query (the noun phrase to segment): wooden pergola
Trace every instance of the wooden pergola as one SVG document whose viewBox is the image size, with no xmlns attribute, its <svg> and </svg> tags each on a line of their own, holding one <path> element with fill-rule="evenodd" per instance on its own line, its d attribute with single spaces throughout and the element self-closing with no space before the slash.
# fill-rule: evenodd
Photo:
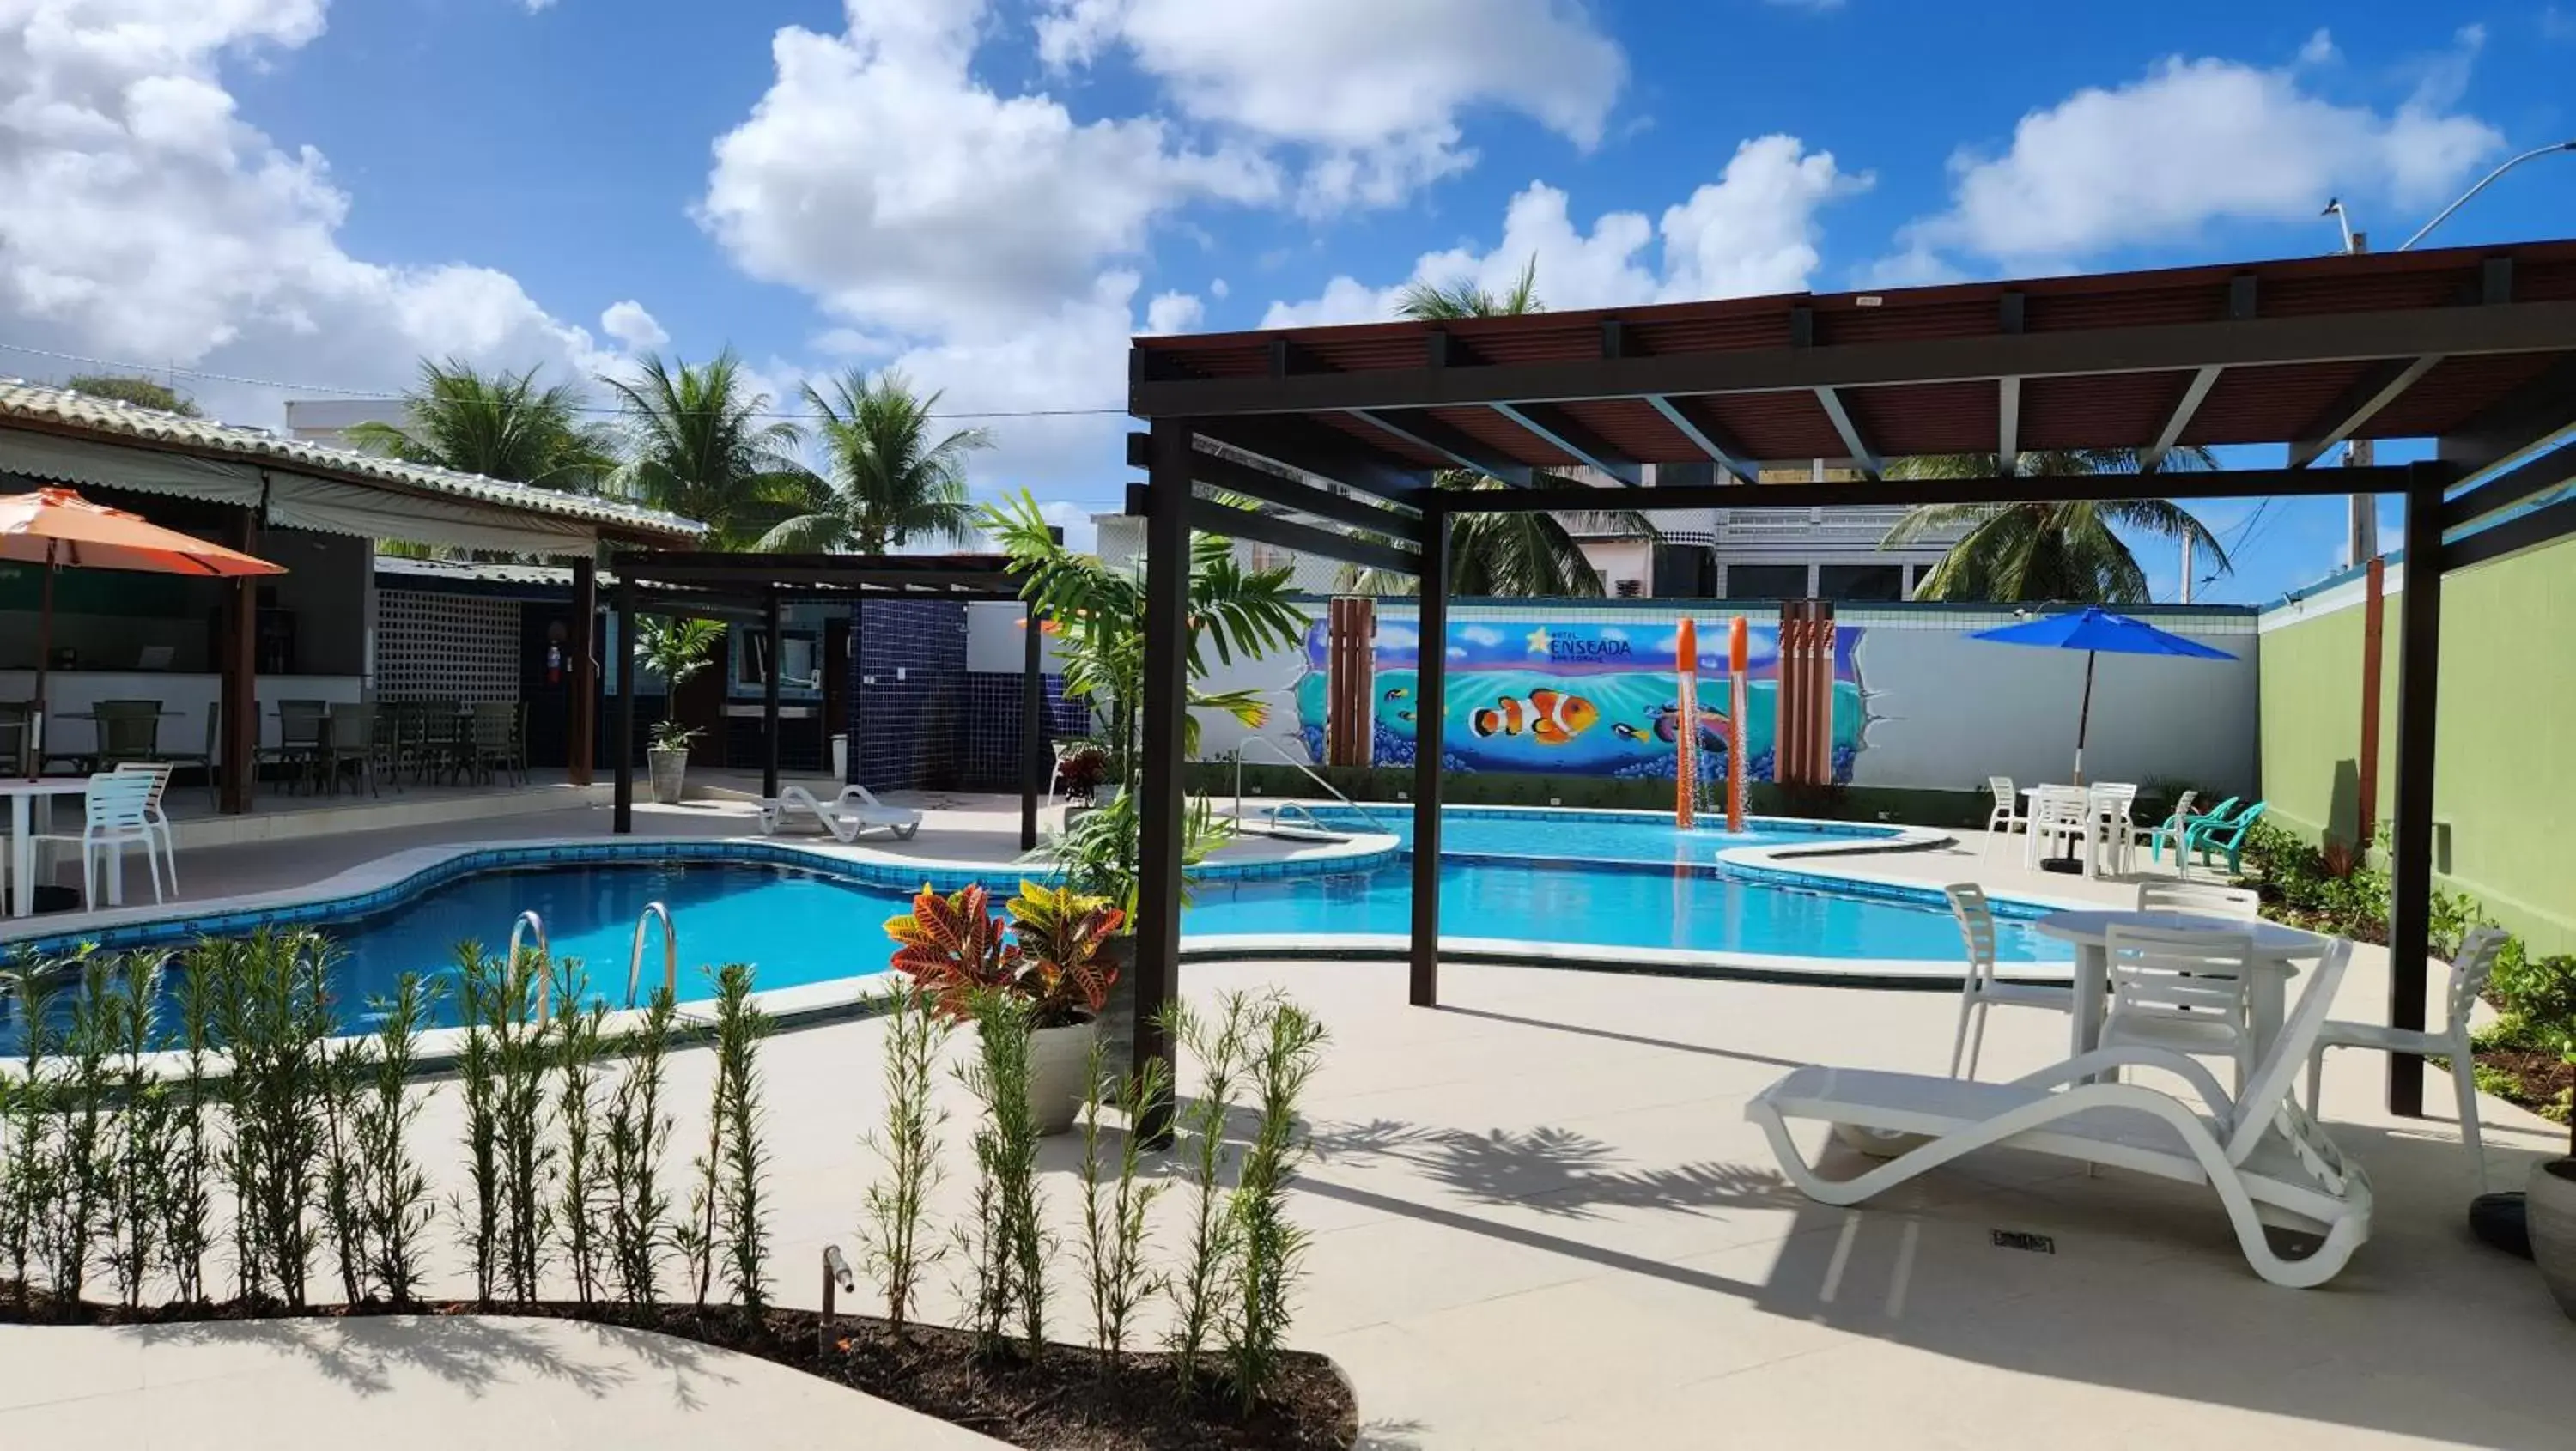
<svg viewBox="0 0 2576 1451">
<path fill-rule="evenodd" d="M 2550 451 L 2576 428 L 2576 241 L 1834 294 L 1809 294 L 1507 317 L 1134 339 L 1129 408 L 1150 430 L 1131 439 L 1130 463 L 1147 471 L 1128 508 L 1145 517 L 1148 561 L 1145 761 L 1137 996 L 1140 1058 L 1171 1051 L 1147 1025 L 1177 989 L 1184 798 L 1181 740 L 1190 532 L 1219 532 L 1419 577 L 1422 638 L 1445 638 L 1452 519 L 1469 513 L 2169 498 L 2399 494 L 2405 501 L 2389 1023 L 2425 1023 L 2442 573 L 2576 532 L 2576 499 L 2475 527 L 2576 476 L 2576 447 Z M 1440 818 L 1445 651 L 1419 652 L 1410 1001 L 1438 1001 Z M 2315 467 L 2348 439 L 2435 438 L 2434 460 L 2383 467 Z M 2136 449 L 2145 475 L 2021 472 L 2028 452 Z M 2175 448 L 2232 445 L 2285 447 L 2278 466 L 2167 471 Z M 2001 465 L 1991 478 L 1894 477 L 1892 458 L 1991 453 Z M 1764 465 L 1822 461 L 1859 474 L 1853 482 L 1752 483 Z M 2421 1113 L 2421 1060 L 2397 1060 L 2388 1083 L 2392 1111 Z M 1436 471 L 1466 469 L 1518 487 L 1464 492 L 1433 487 Z M 1259 513 L 1204 496 L 1202 486 L 1258 500 Z"/>
<path fill-rule="evenodd" d="M 782 603 L 806 599 L 858 604 L 867 599 L 1018 600 L 1020 587 L 1006 556 L 978 554 L 900 555 L 771 554 L 666 551 L 622 554 L 613 563 L 618 631 L 616 752 L 613 831 L 624 835 L 633 831 L 635 658 L 633 648 L 635 616 L 638 612 L 759 623 L 770 663 L 763 696 L 763 795 L 774 799 L 779 791 L 780 632 Z M 1022 694 L 1021 848 L 1032 849 L 1038 844 L 1038 807 L 1051 771 L 1043 687 L 1041 633 L 1033 616 L 1025 630 Z"/>
</svg>

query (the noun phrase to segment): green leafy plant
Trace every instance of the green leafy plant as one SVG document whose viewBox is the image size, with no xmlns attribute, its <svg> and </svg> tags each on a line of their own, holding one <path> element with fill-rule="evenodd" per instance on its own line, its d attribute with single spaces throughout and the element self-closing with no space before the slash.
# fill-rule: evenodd
<svg viewBox="0 0 2576 1451">
<path fill-rule="evenodd" d="M 659 1260 L 668 1235 L 669 1197 L 660 1189 L 659 1170 L 673 1124 L 661 1103 L 666 1055 L 676 1017 L 676 1000 L 669 985 L 657 986 L 639 1022 L 620 1043 L 626 1064 L 609 1101 L 603 1127 L 603 1187 L 608 1198 L 607 1249 L 622 1299 L 631 1304 L 654 1304 Z"/>
<path fill-rule="evenodd" d="M 109 1209 L 115 1181 L 113 1118 L 109 1097 L 113 1078 L 112 1059 L 119 1039 L 110 959 L 85 955 L 81 960 L 81 985 L 73 996 L 70 1024 L 63 1043 L 63 1074 L 56 1091 L 58 1169 L 54 1177 L 55 1195 L 43 1240 L 49 1284 L 60 1299 L 75 1301 L 81 1298 L 96 1236 Z"/>
<path fill-rule="evenodd" d="M 663 679 L 666 689 L 666 709 L 675 711 L 679 687 L 705 669 L 725 632 L 719 623 L 705 619 L 647 616 L 638 618 L 633 646 L 637 662 Z M 659 751 L 685 751 L 700 732 L 668 717 L 649 728 L 650 748 Z"/>
<path fill-rule="evenodd" d="M 0 1252 L 6 1253 L 19 1306 L 31 1303 L 33 1263 L 42 1252 L 41 1243 L 55 1197 L 57 1156 L 53 1146 L 55 1088 L 51 1057 L 59 1035 L 53 1020 L 49 963 L 23 955 L 6 976 L 5 984 L 21 1025 L 21 1071 L 13 1078 L 0 1078 L 0 1121 L 5 1123 L 8 1156 L 0 1162 Z"/>
<path fill-rule="evenodd" d="M 1144 1136 L 1137 1130 L 1144 1114 L 1169 1094 L 1169 1068 L 1158 1058 L 1147 1058 L 1140 1073 L 1122 1076 L 1111 1072 L 1105 1044 L 1095 1041 L 1091 1051 L 1082 1121 L 1083 1248 L 1097 1346 L 1107 1368 L 1114 1369 L 1123 1361 L 1129 1328 L 1135 1313 L 1165 1287 L 1148 1262 L 1151 1207 L 1171 1185 L 1143 1175 Z M 1124 1119 L 1114 1170 L 1103 1157 L 1104 1110 L 1114 1106 Z"/>
<path fill-rule="evenodd" d="M 716 1012 L 716 1086 L 713 1110 L 721 1144 L 717 1190 L 722 1212 L 722 1243 L 733 1298 L 755 1315 L 765 1307 L 769 1288 L 766 1201 L 768 1156 L 762 1133 L 758 1048 L 770 1025 L 752 999 L 753 979 L 751 967 L 735 962 L 718 970 Z"/>
<path fill-rule="evenodd" d="M 553 1122 L 560 1135 L 558 1193 L 553 1215 L 573 1276 L 577 1300 L 586 1305 L 596 1300 L 603 1279 L 605 1240 L 599 1179 L 603 1149 L 597 1135 L 599 1062 L 603 1054 L 604 1005 L 589 995 L 587 976 L 577 959 L 558 960 L 551 992 L 556 1082 Z"/>
<path fill-rule="evenodd" d="M 1236 1243 L 1231 1304 L 1224 1325 L 1230 1376 L 1241 1410 L 1248 1416 L 1277 1380 L 1307 1236 L 1287 1217 L 1287 1190 L 1305 1153 L 1307 1139 L 1297 1107 L 1320 1064 L 1326 1031 L 1319 1020 L 1291 1001 L 1273 996 L 1259 1003 L 1249 1032 L 1251 1089 L 1258 1117 L 1228 1209 Z"/>
<path fill-rule="evenodd" d="M 364 1214 L 364 1162 L 355 1134 L 355 1115 L 371 1073 L 363 1046 L 355 1041 L 326 1048 L 320 1082 L 319 1108 L 323 1119 L 323 1168 L 321 1182 L 322 1213 L 342 1285 L 343 1303 L 354 1305 L 365 1301 L 372 1261 Z"/>
<path fill-rule="evenodd" d="M 326 940 L 312 931 L 263 929 L 249 939 L 204 942 L 191 956 L 189 971 L 212 973 L 216 1022 L 233 1070 L 224 1080 L 230 1135 L 226 1148 L 227 1176 L 233 1191 L 237 1273 L 246 1296 L 275 1295 L 291 1308 L 305 1307 L 325 1149 L 323 1105 L 329 1042 L 338 1027 L 328 991 L 332 951 Z"/>
<path fill-rule="evenodd" d="M 1215 1016 L 1202 1015 L 1178 1000 L 1168 1005 L 1161 1023 L 1172 1041 L 1186 1045 L 1200 1065 L 1200 1094 L 1183 1104 L 1177 1120 L 1189 1143 L 1185 1167 L 1191 1213 L 1183 1268 L 1169 1286 L 1175 1310 L 1167 1343 L 1180 1393 L 1187 1397 L 1200 1387 L 1207 1347 L 1219 1328 L 1220 1296 L 1238 1248 L 1239 1224 L 1226 1210 L 1223 1188 L 1227 1165 L 1226 1128 L 1242 1082 L 1253 1024 L 1252 1001 L 1240 992 L 1222 996 Z"/>
<path fill-rule="evenodd" d="M 165 1260 L 174 1283 L 176 1301 L 193 1302 L 204 1299 L 204 1257 L 212 1242 L 212 1197 L 208 1176 L 215 1150 L 209 1127 L 218 1094 L 207 1070 L 215 1028 L 215 998 L 205 974 L 191 970 L 181 972 L 178 991 L 180 1072 L 176 1093 L 177 1118 L 163 1200 Z"/>
<path fill-rule="evenodd" d="M 998 1354 L 1016 1318 L 1025 1352 L 1034 1357 L 1044 1345 L 1046 1235 L 1037 1190 L 1038 1125 L 1028 1099 L 1032 1014 L 1027 1002 L 988 987 L 973 994 L 971 1009 L 979 1029 L 977 1057 L 958 1067 L 958 1076 L 979 1103 L 983 1113 L 972 1139 L 976 1176 L 969 1224 L 958 1231 L 959 1246 L 968 1265 L 968 1326 L 981 1354 Z"/>
<path fill-rule="evenodd" d="M 426 1273 L 426 1235 L 435 1218 L 435 1200 L 430 1182 L 412 1147 L 412 1135 L 426 1102 L 410 1091 L 412 1075 L 418 1064 L 418 1035 L 434 1017 L 439 984 L 409 971 L 398 976 L 393 993 L 376 1004 L 378 1022 L 364 1090 L 350 1113 L 360 1172 L 360 1211 L 373 1281 L 391 1304 L 414 1303 Z"/>
<path fill-rule="evenodd" d="M 1025 966 L 1013 986 L 1032 1005 L 1033 1027 L 1041 1029 L 1083 1021 L 1098 1014 L 1117 975 L 1115 966 L 1102 960 L 1105 947 L 1127 916 L 1106 898 L 1023 880 L 1019 894 L 1006 905 Z"/>
<path fill-rule="evenodd" d="M 470 1204 L 460 1195 L 453 1202 L 460 1238 L 468 1253 L 478 1302 L 491 1303 L 499 1281 L 502 1253 L 502 1175 L 499 1125 L 500 1067 L 495 1017 L 507 1012 L 492 1005 L 502 993 L 503 967 L 474 941 L 466 941 L 455 948 L 456 976 L 464 1024 L 457 1066 L 463 1098 L 466 1171 L 472 1196 Z"/>
<path fill-rule="evenodd" d="M 538 1012 L 538 987 L 550 969 L 542 954 L 525 948 L 503 962 L 496 991 L 487 994 L 483 1005 L 494 1037 L 496 1068 L 494 1122 L 499 1168 L 502 1270 L 513 1299 L 523 1303 L 536 1300 L 549 1251 L 553 1225 L 552 1187 L 559 1170 L 558 1151 L 548 1131 L 546 1084 L 552 1057 L 550 1026 Z"/>
<path fill-rule="evenodd" d="M 168 953 L 148 953 L 126 958 L 117 976 L 118 990 L 110 1005 L 116 1040 L 114 1093 L 121 1108 L 106 1229 L 107 1259 L 121 1300 L 128 1308 L 139 1306 L 145 1280 L 162 1265 L 178 1107 L 171 1087 L 148 1069 L 145 1057 L 161 1046 L 156 1014 Z"/>
<path fill-rule="evenodd" d="M 882 1073 L 886 1098 L 885 1120 L 862 1140 L 886 1161 L 886 1177 L 870 1184 L 864 1197 L 863 1237 L 865 1259 L 879 1281 L 890 1328 L 899 1334 L 907 1322 L 922 1274 L 942 1255 L 946 1247 L 924 1233 L 929 1199 L 940 1181 L 940 1130 L 946 1115 L 932 1100 L 935 1066 L 951 1025 L 926 988 L 916 981 L 898 987 L 887 1011 Z"/>
</svg>

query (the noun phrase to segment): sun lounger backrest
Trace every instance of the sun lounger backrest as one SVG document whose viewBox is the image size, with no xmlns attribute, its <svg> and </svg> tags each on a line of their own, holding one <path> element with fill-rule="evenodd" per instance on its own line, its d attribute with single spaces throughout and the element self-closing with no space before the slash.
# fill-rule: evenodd
<svg viewBox="0 0 2576 1451">
<path fill-rule="evenodd" d="M 2226 1148 L 2230 1163 L 2243 1164 L 2279 1120 L 2279 1107 L 2288 1100 L 2332 1005 L 2349 963 L 2353 944 L 2339 937 L 2329 945 L 2266 1058 L 2242 1086 Z"/>
</svg>

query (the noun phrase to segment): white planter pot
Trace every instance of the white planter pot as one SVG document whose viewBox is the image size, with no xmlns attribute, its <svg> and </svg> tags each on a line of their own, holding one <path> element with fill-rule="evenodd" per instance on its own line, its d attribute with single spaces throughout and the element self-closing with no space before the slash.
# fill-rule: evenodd
<svg viewBox="0 0 2576 1451">
<path fill-rule="evenodd" d="M 1097 1022 L 1088 1020 L 1075 1024 L 1038 1030 L 1030 1037 L 1029 1108 L 1041 1134 L 1056 1135 L 1071 1131 L 1086 1095 L 1085 1073 L 1097 1031 Z"/>
<path fill-rule="evenodd" d="M 2527 1183 L 2526 1220 L 2534 1258 L 2547 1285 L 2563 1311 L 2576 1319 L 2576 1159 L 2561 1158 L 2534 1164 Z"/>
<path fill-rule="evenodd" d="M 659 804 L 678 804 L 683 796 L 688 752 L 684 749 L 672 750 L 652 749 L 648 751 L 648 771 L 653 799 Z"/>
</svg>

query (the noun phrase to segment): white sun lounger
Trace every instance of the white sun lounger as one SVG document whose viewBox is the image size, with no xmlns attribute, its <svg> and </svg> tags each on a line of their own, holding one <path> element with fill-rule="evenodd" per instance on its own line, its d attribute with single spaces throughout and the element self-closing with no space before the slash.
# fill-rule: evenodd
<svg viewBox="0 0 2576 1451">
<path fill-rule="evenodd" d="M 759 818 L 764 834 L 775 834 L 792 814 L 810 815 L 842 844 L 852 844 L 862 832 L 874 828 L 888 829 L 897 839 L 909 840 L 916 834 L 924 817 L 913 808 L 885 806 L 863 787 L 852 783 L 830 802 L 819 801 L 807 788 L 791 785 L 782 787 L 778 797 L 759 801 Z"/>
<path fill-rule="evenodd" d="M 1795 1070 L 1747 1103 L 1746 1117 L 1766 1130 L 1786 1176 L 1809 1197 L 1834 1206 L 1857 1204 L 1965 1154 L 2002 1146 L 2211 1186 L 2216 1193 L 2256 1274 L 2273 1283 L 2298 1289 L 2320 1285 L 2338 1273 L 2368 1236 L 2372 1199 L 2367 1175 L 2329 1141 L 2291 1092 L 2350 960 L 2351 943 L 2337 940 L 2322 959 L 2288 1024 L 2233 1103 L 2205 1067 L 2169 1050 L 2136 1045 L 2099 1050 L 2009 1083 L 1983 1083 L 1929 1075 L 1810 1066 Z M 1799 1152 L 1786 1126 L 1793 1118 L 1929 1139 L 1849 1179 L 1827 1179 Z M 2143 1084 L 2084 1080 L 2130 1066 L 2154 1066 L 2189 1081 L 2207 1108 Z M 2295 1259 L 2276 1253 L 2263 1232 L 2267 1223 L 2323 1237 L 2313 1250 Z"/>
</svg>

